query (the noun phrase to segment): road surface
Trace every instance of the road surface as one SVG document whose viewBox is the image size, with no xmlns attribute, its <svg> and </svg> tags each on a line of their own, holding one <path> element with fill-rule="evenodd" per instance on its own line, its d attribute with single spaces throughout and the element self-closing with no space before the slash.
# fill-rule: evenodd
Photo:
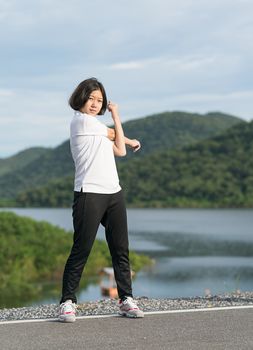
<svg viewBox="0 0 253 350">
<path fill-rule="evenodd" d="M 120 349 L 129 350 L 157 350 L 161 349 L 168 350 L 227 350 L 253 350 L 253 307 L 241 309 L 211 310 L 190 312 L 184 311 L 180 312 L 148 314 L 142 319 L 130 319 L 118 316 L 93 318 L 86 318 L 78 319 L 74 324 L 68 324 L 52 321 L 17 323 L 0 323 L 1 350 L 71 350 L 81 349 L 98 350 Z"/>
</svg>

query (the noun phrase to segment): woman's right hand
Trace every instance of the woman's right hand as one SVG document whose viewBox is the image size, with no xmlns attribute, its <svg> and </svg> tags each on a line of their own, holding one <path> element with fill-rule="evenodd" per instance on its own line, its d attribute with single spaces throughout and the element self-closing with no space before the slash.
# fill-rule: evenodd
<svg viewBox="0 0 253 350">
<path fill-rule="evenodd" d="M 107 107 L 108 111 L 111 112 L 113 120 L 116 116 L 118 117 L 119 116 L 118 113 L 118 105 L 109 101 Z"/>
</svg>

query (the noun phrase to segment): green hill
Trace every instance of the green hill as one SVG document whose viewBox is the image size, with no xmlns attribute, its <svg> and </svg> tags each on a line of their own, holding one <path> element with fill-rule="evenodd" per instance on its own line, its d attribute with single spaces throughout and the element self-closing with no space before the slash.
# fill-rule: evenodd
<svg viewBox="0 0 253 350">
<path fill-rule="evenodd" d="M 231 128 L 220 135 L 210 139 L 199 142 L 181 149 L 160 151 L 141 157 L 124 162 L 118 164 L 119 176 L 124 189 L 128 206 L 147 207 L 253 207 L 253 157 L 253 122 L 250 123 L 242 123 Z M 20 206 L 53 206 L 58 207 L 65 206 L 69 207 L 72 202 L 72 190 L 73 178 L 70 176 L 49 182 L 43 187 L 21 193 L 17 199 Z"/>
<path fill-rule="evenodd" d="M 218 134 L 240 122 L 243 120 L 230 115 L 223 114 L 218 112 L 208 113 L 205 115 L 174 111 L 176 112 L 166 112 L 149 116 L 147 117 L 124 123 L 124 130 L 125 134 L 130 136 L 130 138 L 134 138 L 141 140 L 142 146 L 141 154 L 144 155 L 160 150 L 167 150 L 176 148 L 191 144 L 198 141 L 209 138 Z M 121 158 L 119 160 L 126 160 L 133 156 L 134 157 L 133 153 L 129 152 L 127 157 Z"/>
<path fill-rule="evenodd" d="M 193 145 L 187 146 L 180 150 L 158 152 L 140 159 L 135 159 L 125 165 L 119 164 L 119 171 L 122 182 L 126 189 L 127 204 L 131 206 L 172 207 L 253 207 L 253 122 L 241 124 L 231 128 L 222 134 L 209 140 L 202 141 Z"/>
<path fill-rule="evenodd" d="M 136 138 L 140 140 L 143 147 L 134 157 L 140 159 L 144 156 L 149 154 L 155 150 L 170 149 L 181 147 L 218 134 L 232 126 L 242 121 L 238 118 L 220 113 L 210 113 L 203 115 L 180 112 L 167 112 L 131 121 L 124 123 L 125 134 L 131 138 Z M 57 147 L 49 150 L 15 171 L 10 171 L 0 176 L 0 197 L 2 206 L 15 205 L 14 198 L 20 193 L 37 187 L 46 186 L 49 181 L 57 181 L 66 176 L 73 176 L 74 169 L 69 147 L 69 141 L 67 141 Z M 128 152 L 129 154 L 125 161 L 126 163 L 133 156 L 132 152 Z M 118 163 L 125 163 L 121 158 Z"/>
<path fill-rule="evenodd" d="M 4 159 L 0 159 L 0 176 L 4 175 L 4 174 L 13 172 L 18 170 L 24 167 L 38 158 L 49 151 L 49 149 L 47 148 L 37 147 L 33 147 L 20 152 L 13 156 Z"/>
<path fill-rule="evenodd" d="M 0 177 L 0 196 L 2 203 L 7 199 L 7 200 L 15 198 L 15 193 L 19 192 L 21 189 L 25 190 L 45 183 L 51 179 L 56 178 L 62 177 L 64 175 L 73 173 L 73 163 L 71 157 L 69 146 L 69 142 L 67 141 L 62 144 L 54 149 L 50 150 L 26 165 L 21 169 L 14 172 L 8 173 Z"/>
</svg>

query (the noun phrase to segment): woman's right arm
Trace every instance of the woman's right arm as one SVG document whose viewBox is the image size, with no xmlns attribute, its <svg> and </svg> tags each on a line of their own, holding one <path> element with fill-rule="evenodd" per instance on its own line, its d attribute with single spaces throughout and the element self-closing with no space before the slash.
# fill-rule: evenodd
<svg viewBox="0 0 253 350">
<path fill-rule="evenodd" d="M 123 129 L 121 124 L 120 117 L 118 111 L 118 107 L 117 105 L 110 102 L 109 101 L 108 108 L 108 109 L 111 113 L 112 118 L 114 122 L 115 130 L 115 138 L 113 148 L 114 154 L 117 156 L 125 156 L 126 154 L 125 138 Z"/>
</svg>

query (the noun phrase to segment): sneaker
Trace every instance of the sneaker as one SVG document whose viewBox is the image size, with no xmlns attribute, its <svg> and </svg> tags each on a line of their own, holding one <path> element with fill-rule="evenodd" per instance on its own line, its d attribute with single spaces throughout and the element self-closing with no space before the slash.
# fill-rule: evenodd
<svg viewBox="0 0 253 350">
<path fill-rule="evenodd" d="M 76 318 L 75 314 L 76 312 L 76 304 L 71 301 L 73 300 L 66 300 L 65 302 L 60 304 L 60 308 L 59 321 L 64 322 L 75 322 Z"/>
<path fill-rule="evenodd" d="M 144 315 L 143 311 L 139 309 L 139 308 L 134 301 L 132 297 L 127 297 L 124 301 L 120 300 L 119 303 L 119 313 L 122 317 L 123 316 L 134 318 L 140 318 L 144 317 Z"/>
</svg>

